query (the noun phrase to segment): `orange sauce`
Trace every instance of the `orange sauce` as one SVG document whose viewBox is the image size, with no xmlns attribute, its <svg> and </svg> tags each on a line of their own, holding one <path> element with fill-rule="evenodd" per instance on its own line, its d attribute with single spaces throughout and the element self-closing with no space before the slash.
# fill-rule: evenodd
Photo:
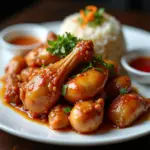
<svg viewBox="0 0 150 150">
<path fill-rule="evenodd" d="M 0 90 L 0 99 L 1 99 L 3 104 L 11 109 L 20 115 L 29 120 L 32 121 L 36 122 L 41 124 L 48 125 L 48 119 L 46 118 L 37 118 L 33 119 L 30 115 L 29 112 L 24 109 L 22 103 L 21 105 L 17 105 L 10 103 L 5 102 L 4 97 L 4 95 L 5 89 L 3 85 L 2 88 Z"/>
<path fill-rule="evenodd" d="M 137 58 L 133 60 L 129 63 L 131 67 L 135 68 L 137 70 L 145 72 L 150 72 L 150 57 L 141 57 Z"/>
<path fill-rule="evenodd" d="M 11 104 L 4 102 L 3 103 L 4 105 L 10 108 L 14 111 L 28 120 L 39 123 L 44 125 L 48 125 L 48 119 L 46 118 L 34 118 L 34 119 L 30 116 L 29 112 L 25 110 L 22 104 L 21 105 L 17 105 L 17 106 L 13 104 L 9 103 Z"/>
<path fill-rule="evenodd" d="M 107 118 L 105 115 L 104 119 L 105 118 L 103 121 L 103 122 L 100 126 L 98 130 L 98 131 L 95 132 L 101 133 L 105 133 L 109 131 L 117 129 Z"/>
<path fill-rule="evenodd" d="M 40 43 L 40 40 L 32 36 L 18 36 L 20 37 L 13 38 L 13 39 L 8 42 L 15 45 L 30 45 Z"/>
</svg>

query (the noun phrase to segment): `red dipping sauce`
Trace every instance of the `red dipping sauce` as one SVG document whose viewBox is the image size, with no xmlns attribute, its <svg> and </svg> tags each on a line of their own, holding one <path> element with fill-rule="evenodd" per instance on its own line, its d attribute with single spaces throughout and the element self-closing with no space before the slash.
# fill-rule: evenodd
<svg viewBox="0 0 150 150">
<path fill-rule="evenodd" d="M 42 42 L 40 40 L 32 36 L 21 36 L 17 37 L 13 39 L 10 41 L 8 42 L 15 45 L 27 45 L 36 44 Z"/>
<path fill-rule="evenodd" d="M 150 57 L 141 57 L 137 58 L 133 60 L 129 63 L 131 67 L 132 67 L 140 71 L 146 72 L 150 73 Z"/>
</svg>

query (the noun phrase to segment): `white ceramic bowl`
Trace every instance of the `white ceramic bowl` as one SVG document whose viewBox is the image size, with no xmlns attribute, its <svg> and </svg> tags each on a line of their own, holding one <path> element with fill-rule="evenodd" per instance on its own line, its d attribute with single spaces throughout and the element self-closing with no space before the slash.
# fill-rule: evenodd
<svg viewBox="0 0 150 150">
<path fill-rule="evenodd" d="M 124 68 L 129 74 L 133 80 L 135 80 L 139 83 L 146 84 L 150 84 L 150 73 L 145 72 L 137 70 L 129 65 L 130 62 L 135 59 L 142 56 L 150 57 L 150 48 L 149 50 L 147 49 L 143 49 L 139 50 L 136 50 L 127 52 L 122 58 L 121 61 L 121 63 Z"/>
<path fill-rule="evenodd" d="M 30 50 L 38 46 L 42 43 L 46 42 L 48 34 L 48 29 L 47 29 L 41 25 L 28 23 L 29 24 L 18 24 L 7 27 L 3 29 L 0 33 L 0 42 L 3 49 L 3 50 L 8 51 L 12 54 L 10 55 L 21 55 L 26 53 Z M 20 36 L 25 36 L 23 35 L 27 36 L 31 36 L 35 37 L 41 41 L 41 43 L 34 44 L 28 45 L 18 45 L 10 44 L 9 41 L 14 38 Z"/>
</svg>

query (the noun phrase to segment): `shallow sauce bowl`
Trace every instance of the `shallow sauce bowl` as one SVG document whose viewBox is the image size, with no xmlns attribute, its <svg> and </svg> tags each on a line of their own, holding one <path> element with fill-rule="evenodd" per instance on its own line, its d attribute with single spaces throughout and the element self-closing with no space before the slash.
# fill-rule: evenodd
<svg viewBox="0 0 150 150">
<path fill-rule="evenodd" d="M 131 51 L 127 52 L 123 57 L 122 56 L 121 63 L 123 67 L 129 74 L 134 81 L 135 79 L 138 83 L 145 84 L 150 84 L 150 73 L 146 72 L 140 71 L 130 66 L 129 64 L 131 61 L 137 59 L 135 58 L 144 57 L 150 57 L 150 50 L 146 49 L 140 49 L 138 50 Z M 140 65 L 140 62 L 139 63 Z"/>
<path fill-rule="evenodd" d="M 33 49 L 38 46 L 42 43 L 46 42 L 48 34 L 48 30 L 44 27 L 40 25 L 36 24 L 28 23 L 22 23 L 24 24 L 20 24 L 12 25 L 3 29 L 0 33 L 0 42 L 3 49 L 4 50 L 8 52 L 13 56 L 18 55 L 22 55 Z M 31 36 L 36 38 L 41 42 L 37 43 L 28 45 L 15 45 L 10 43 L 9 41 L 14 38 L 19 36 Z"/>
</svg>

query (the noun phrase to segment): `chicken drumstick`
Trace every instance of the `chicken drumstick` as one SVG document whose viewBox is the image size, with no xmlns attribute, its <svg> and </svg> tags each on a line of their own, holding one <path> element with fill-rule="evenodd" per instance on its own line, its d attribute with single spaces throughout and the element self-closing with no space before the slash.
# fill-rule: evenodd
<svg viewBox="0 0 150 150">
<path fill-rule="evenodd" d="M 62 85 L 70 72 L 80 63 L 89 61 L 92 59 L 94 51 L 93 49 L 93 45 L 92 41 L 80 41 L 69 55 L 57 62 L 53 64 L 52 64 L 44 69 L 42 69 L 37 73 L 33 74 L 28 83 L 21 87 L 21 99 L 25 107 L 30 113 L 32 117 L 36 117 L 49 113 L 49 111 L 52 107 L 58 100 L 59 98 Z"/>
</svg>

